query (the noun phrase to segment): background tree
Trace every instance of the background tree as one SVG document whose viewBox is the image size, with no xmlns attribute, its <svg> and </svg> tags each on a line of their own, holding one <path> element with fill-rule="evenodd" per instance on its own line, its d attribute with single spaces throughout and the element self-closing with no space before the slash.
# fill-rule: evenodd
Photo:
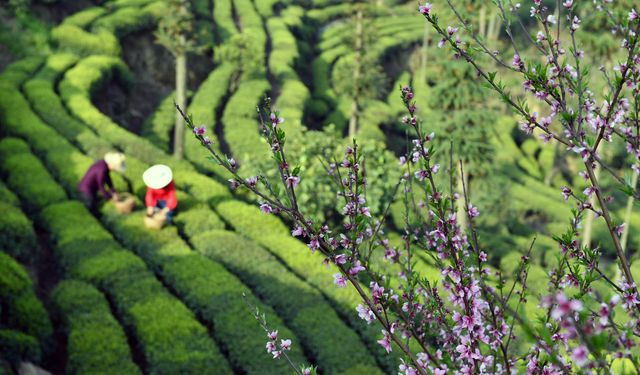
<svg viewBox="0 0 640 375">
<path fill-rule="evenodd" d="M 348 44 L 352 45 L 354 49 L 353 55 L 339 60 L 335 68 L 335 88 L 337 92 L 348 93 L 351 103 L 349 114 L 349 121 L 348 134 L 350 139 L 357 134 L 360 116 L 364 103 L 367 99 L 379 97 L 386 76 L 377 60 L 377 56 L 371 51 L 376 39 L 375 28 L 371 26 L 372 19 L 368 12 L 373 13 L 372 5 L 365 1 L 358 3 L 351 21 L 354 32 L 345 36 Z"/>
<path fill-rule="evenodd" d="M 462 195 L 463 182 L 469 191 L 469 181 L 472 176 L 478 177 L 487 171 L 488 166 L 492 159 L 494 151 L 491 141 L 490 125 L 496 118 L 491 112 L 486 110 L 488 103 L 485 92 L 476 80 L 476 74 L 471 65 L 459 60 L 454 60 L 449 57 L 439 53 L 436 60 L 428 69 L 438 70 L 427 75 L 434 80 L 428 83 L 431 87 L 428 99 L 429 115 L 426 121 L 436 134 L 440 134 L 441 150 L 452 153 L 454 169 L 459 165 L 458 160 L 462 161 L 465 171 L 463 180 L 459 173 L 456 185 L 457 192 Z M 459 205 L 458 220 L 463 227 L 466 222 L 466 214 L 463 205 Z"/>
<path fill-rule="evenodd" d="M 190 52 L 197 52 L 199 49 L 194 33 L 194 18 L 189 6 L 189 1 L 185 0 L 169 0 L 166 13 L 159 23 L 158 28 L 155 34 L 157 42 L 169 50 L 175 58 L 175 77 L 176 93 L 175 102 L 182 108 L 186 108 L 187 72 L 187 54 Z M 176 114 L 176 118 L 174 132 L 174 138 L 173 153 L 176 158 L 182 159 L 184 154 L 184 122 L 179 114 Z"/>
</svg>

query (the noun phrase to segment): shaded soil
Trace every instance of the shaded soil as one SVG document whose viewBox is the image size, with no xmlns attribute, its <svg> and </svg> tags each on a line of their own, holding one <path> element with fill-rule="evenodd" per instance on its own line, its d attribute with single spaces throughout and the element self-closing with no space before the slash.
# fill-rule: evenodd
<svg viewBox="0 0 640 375">
<path fill-rule="evenodd" d="M 123 58 L 132 73 L 133 80 L 125 83 L 121 80 L 112 80 L 102 86 L 93 97 L 94 103 L 102 112 L 111 118 L 117 123 L 135 133 L 139 134 L 145 121 L 156 109 L 162 100 L 174 90 L 175 78 L 174 59 L 170 52 L 160 45 L 156 44 L 152 29 L 131 34 L 121 39 Z M 213 62 L 209 54 L 195 55 L 189 54 L 188 59 L 187 85 L 189 90 L 196 90 L 201 83 L 213 68 Z"/>
<path fill-rule="evenodd" d="M 58 1 L 46 3 L 47 2 L 36 2 L 30 6 L 30 11 L 39 18 L 47 22 L 54 24 L 59 24 L 63 20 L 70 15 L 78 12 L 88 7 L 95 6 L 94 2 L 87 0 L 76 0 L 72 1 Z"/>
<path fill-rule="evenodd" d="M 11 53 L 7 47 L 1 44 L 0 45 L 0 71 L 3 71 L 14 59 Z"/>
<path fill-rule="evenodd" d="M 44 353 L 44 357 L 42 363 L 43 368 L 54 374 L 64 374 L 65 370 L 67 354 L 67 341 L 66 334 L 62 331 L 63 324 L 60 317 L 53 313 L 54 310 L 51 304 L 51 294 L 61 280 L 61 274 L 47 235 L 42 229 L 36 227 L 35 230 L 38 242 L 38 247 L 35 252 L 36 256 L 30 270 L 36 285 L 36 292 L 48 311 L 54 328 L 54 331 L 51 344 L 48 351 Z"/>
</svg>

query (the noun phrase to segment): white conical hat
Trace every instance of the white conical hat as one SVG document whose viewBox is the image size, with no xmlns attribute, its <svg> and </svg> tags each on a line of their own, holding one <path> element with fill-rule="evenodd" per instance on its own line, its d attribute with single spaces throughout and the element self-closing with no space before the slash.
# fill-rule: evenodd
<svg viewBox="0 0 640 375">
<path fill-rule="evenodd" d="M 153 189 L 159 189 L 163 188 L 169 184 L 172 180 L 173 176 L 170 167 L 161 164 L 157 164 L 147 169 L 143 174 L 143 180 L 145 184 L 149 187 Z"/>
</svg>

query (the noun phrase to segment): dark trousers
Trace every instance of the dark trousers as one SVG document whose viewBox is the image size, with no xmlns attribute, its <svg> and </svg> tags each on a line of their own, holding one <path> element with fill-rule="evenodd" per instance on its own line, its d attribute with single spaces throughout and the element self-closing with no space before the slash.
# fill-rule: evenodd
<svg viewBox="0 0 640 375">
<path fill-rule="evenodd" d="M 98 197 L 94 194 L 90 194 L 86 192 L 81 191 L 79 195 L 80 200 L 81 200 L 91 213 L 96 214 L 98 210 Z"/>
<path fill-rule="evenodd" d="M 175 214 L 175 209 L 167 212 L 166 217 L 166 223 L 171 224 L 173 220 L 173 218 Z M 155 206 L 156 210 L 161 210 L 168 206 L 167 205 L 165 200 L 158 200 Z"/>
</svg>

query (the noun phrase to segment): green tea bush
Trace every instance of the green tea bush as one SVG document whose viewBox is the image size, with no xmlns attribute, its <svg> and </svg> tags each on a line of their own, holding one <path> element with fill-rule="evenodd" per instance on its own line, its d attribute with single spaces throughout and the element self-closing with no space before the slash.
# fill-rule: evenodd
<svg viewBox="0 0 640 375">
<path fill-rule="evenodd" d="M 138 342 L 147 362 L 149 373 L 204 373 L 212 371 L 222 374 L 230 373 L 227 363 L 208 336 L 206 328 L 197 321 L 192 313 L 178 300 L 170 294 L 136 256 L 121 249 L 118 244 L 90 213 L 79 202 L 67 202 L 47 207 L 40 216 L 42 224 L 54 240 L 56 254 L 62 258 L 62 264 L 70 268 L 69 273 L 75 276 L 90 275 L 99 279 L 98 287 L 104 291 L 114 303 L 115 309 L 121 317 L 123 323 L 132 333 Z M 100 262 L 94 258 L 104 251 L 122 252 L 122 256 L 103 256 Z M 86 279 L 86 281 L 98 284 L 97 280 Z"/>
<path fill-rule="evenodd" d="M 216 229 L 225 229 L 225 223 L 207 206 L 199 205 L 201 206 L 194 207 L 186 211 L 182 211 L 175 217 L 175 222 L 180 231 L 186 236 L 190 238 L 200 233 Z"/>
<path fill-rule="evenodd" d="M 117 39 L 113 34 L 106 30 L 102 30 L 98 31 L 94 34 L 88 32 L 77 26 L 70 24 L 62 24 L 51 30 L 51 37 L 53 42 L 59 49 L 72 52 L 84 56 L 95 54 L 101 54 L 114 56 L 118 56 L 121 52 L 119 43 Z"/>
<path fill-rule="evenodd" d="M 0 182 L 0 202 L 4 202 L 4 203 L 15 207 L 19 207 L 20 206 L 20 202 L 16 195 L 1 181 Z"/>
<path fill-rule="evenodd" d="M 91 27 L 93 33 L 100 33 L 104 30 L 115 35 L 119 39 L 123 37 L 124 35 L 153 26 L 157 20 L 153 14 L 142 9 L 131 7 L 123 7 L 110 14 L 101 17 L 94 22 Z"/>
<path fill-rule="evenodd" d="M 97 19 L 101 17 L 106 14 L 106 9 L 102 7 L 93 6 L 95 7 L 86 8 L 69 16 L 64 19 L 63 24 L 68 25 L 72 25 L 81 28 L 86 28 L 93 22 Z"/>
<path fill-rule="evenodd" d="M 219 262 L 236 274 L 260 296 L 268 305 L 272 306 L 277 312 L 302 340 L 301 344 L 311 353 L 319 367 L 326 373 L 351 373 L 353 364 L 358 363 L 367 367 L 370 373 L 381 373 L 375 366 L 375 361 L 357 336 L 340 318 L 317 290 L 299 278 L 278 261 L 278 259 L 252 241 L 246 239 L 232 232 L 219 230 L 213 230 L 208 232 L 203 232 L 192 239 L 195 250 Z M 335 340 L 339 338 L 340 344 Z"/>
<path fill-rule="evenodd" d="M 178 236 L 174 228 L 167 228 L 161 231 L 151 233 L 143 226 L 143 213 L 129 215 L 124 219 L 111 210 L 105 210 L 105 215 L 111 229 L 126 246 L 137 252 L 185 302 L 200 318 L 213 326 L 214 336 L 225 348 L 233 368 L 248 374 L 279 374 L 286 370 L 287 364 L 282 361 L 269 361 L 269 354 L 264 350 L 265 334 L 261 327 L 252 320 L 242 295 L 244 294 L 251 305 L 258 307 L 269 316 L 269 322 L 283 328 L 283 324 L 270 307 L 261 302 L 234 276 L 217 263 L 191 250 Z M 288 354 L 298 362 L 305 359 L 299 347 L 294 347 Z M 282 336 L 297 340 L 288 329 L 281 329 Z"/>
<path fill-rule="evenodd" d="M 217 42 L 218 44 L 222 43 L 228 39 L 233 35 L 239 33 L 233 19 L 233 9 L 232 0 L 220 0 L 213 2 L 213 17 L 216 28 Z"/>
<path fill-rule="evenodd" d="M 7 320 L 2 322 L 2 324 L 25 333 L 37 339 L 40 344 L 44 348 L 52 334 L 53 330 L 48 314 L 40 300 L 36 297 L 34 289 L 33 283 L 25 268 L 4 252 L 0 251 L 0 309 L 5 311 Z"/>
<path fill-rule="evenodd" d="M 260 163 L 269 160 L 268 149 L 264 140 L 260 135 L 260 129 L 256 118 L 255 107 L 260 104 L 265 94 L 269 88 L 269 83 L 265 80 L 241 80 L 240 86 L 230 99 L 226 107 L 222 120 L 224 127 L 224 136 L 232 154 L 239 164 L 241 168 L 246 168 L 245 171 L 250 174 L 256 173 L 259 168 Z"/>
<path fill-rule="evenodd" d="M 157 147 L 165 152 L 169 152 L 170 141 L 175 123 L 175 112 L 176 110 L 174 105 L 175 93 L 172 92 L 163 99 L 153 113 L 144 122 L 141 135 L 146 138 Z"/>
<path fill-rule="evenodd" d="M 213 147 L 219 149 L 219 143 L 215 141 L 215 136 L 214 131 L 217 124 L 217 112 L 222 104 L 224 98 L 229 92 L 231 83 L 237 74 L 238 67 L 230 63 L 223 63 L 214 69 L 202 83 L 195 94 L 187 110 L 198 124 L 204 124 L 210 132 L 209 136 L 214 142 Z M 214 163 L 207 159 L 207 155 L 206 151 L 202 149 L 198 142 L 188 136 L 186 137 L 185 154 L 187 159 L 200 169 L 210 172 L 221 173 L 220 168 Z M 176 109 L 172 108 L 174 114 Z M 185 129 L 188 133 L 191 130 Z"/>
<path fill-rule="evenodd" d="M 0 329 L 0 351 L 5 359 L 16 364 L 23 361 L 39 362 L 43 354 L 36 338 L 20 331 L 4 329 Z"/>
<path fill-rule="evenodd" d="M 60 202 L 66 200 L 66 195 L 63 189 L 56 183 L 47 170 L 37 158 L 29 153 L 18 153 L 0 160 L 0 171 L 6 178 L 6 183 L 12 190 L 18 194 L 24 204 L 26 210 L 33 212 L 38 211 L 53 203 Z M 4 148 L 8 138 L 4 138 L 0 143 L 0 150 Z M 24 172 L 29 170 L 29 174 Z"/>
<path fill-rule="evenodd" d="M 321 262 L 320 254 L 310 255 L 308 247 L 291 236 L 286 226 L 275 216 L 261 214 L 258 208 L 239 201 L 225 201 L 214 207 L 220 216 L 239 233 L 251 239 L 268 250 L 283 262 L 294 272 L 309 283 L 316 287 L 333 301 L 333 307 L 338 311 L 339 315 L 358 331 L 369 349 L 374 353 L 380 354 L 381 348 L 376 342 L 377 331 L 356 316 L 355 309 L 361 299 L 355 290 L 346 288 L 336 288 L 332 281 L 334 270 L 316 266 Z M 385 356 L 386 360 L 394 360 Z"/>
<path fill-rule="evenodd" d="M 22 260 L 26 260 L 31 256 L 36 245 L 36 238 L 31 221 L 27 218 L 19 208 L 12 204 L 0 198 L 0 211 L 2 214 L 0 217 L 0 247 L 12 256 Z M 0 195 L 2 190 L 0 187 Z"/>
<path fill-rule="evenodd" d="M 89 284 L 74 280 L 67 280 L 60 283 L 53 292 L 52 301 L 63 317 L 64 325 L 67 336 L 67 346 L 68 358 L 66 368 L 66 372 L 70 374 L 104 373 L 133 374 L 141 374 L 140 369 L 133 363 L 131 354 L 124 331 L 111 314 L 107 300 L 98 290 Z"/>
</svg>

